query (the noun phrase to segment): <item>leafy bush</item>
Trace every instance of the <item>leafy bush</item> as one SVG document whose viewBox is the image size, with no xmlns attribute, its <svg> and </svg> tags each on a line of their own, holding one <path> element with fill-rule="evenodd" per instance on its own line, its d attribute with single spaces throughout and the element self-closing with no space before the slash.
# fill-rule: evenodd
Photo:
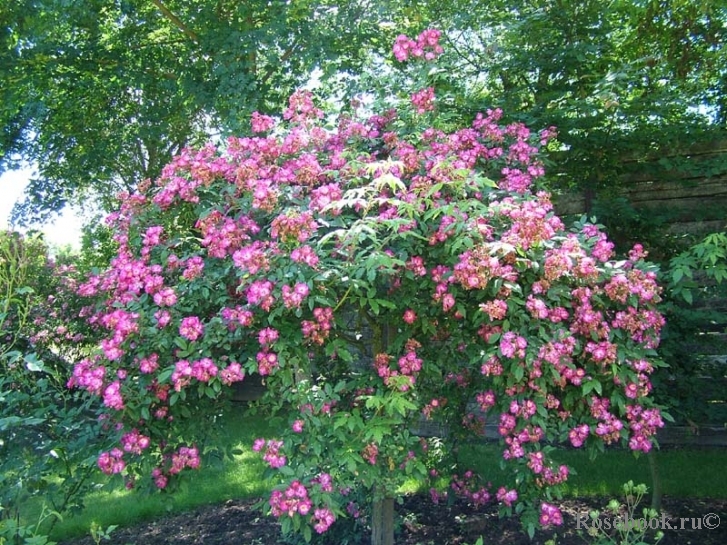
<svg viewBox="0 0 727 545">
<path fill-rule="evenodd" d="M 521 124 L 500 125 L 497 109 L 476 116 L 470 127 L 455 130 L 439 124 L 437 90 L 424 84 L 430 61 L 440 55 L 438 31 L 428 30 L 415 40 L 401 36 L 395 47 L 397 58 L 412 61 L 418 86 L 397 109 L 345 114 L 330 126 L 308 92 L 295 92 L 281 121 L 258 114 L 252 116 L 253 137 L 229 138 L 224 148 L 185 149 L 155 181 L 142 184 L 137 193 L 123 196 L 121 209 L 110 218 L 120 248 L 107 271 L 89 278 L 79 292 L 98 301 L 93 321 L 104 333 L 100 352 L 81 361 L 74 369 L 72 385 L 98 396 L 118 434 L 119 446 L 101 454 L 98 464 L 105 473 L 125 475 L 130 483 L 153 481 L 161 489 L 185 469 L 199 467 L 201 450 L 194 437 L 230 386 L 252 373 L 264 376 L 269 395 L 262 401 L 291 417 L 278 438 L 261 438 L 254 443 L 280 484 L 267 503 L 271 513 L 281 518 L 284 530 L 298 532 L 309 539 L 349 513 L 352 490 L 364 490 L 374 514 L 395 496 L 405 478 L 443 476 L 448 467 L 427 467 L 429 442 L 411 432 L 422 417 L 440 419 L 453 433 L 442 440 L 480 436 L 484 417 L 497 419 L 504 446 L 502 463 L 512 469 L 513 487 L 490 492 L 459 466 L 453 490 L 475 501 L 500 501 L 503 512 L 520 514 L 528 530 L 562 523 L 562 513 L 550 502 L 568 476 L 568 468 L 552 459 L 550 443 L 563 442 L 597 451 L 614 442 L 647 453 L 663 416 L 649 396 L 662 318 L 655 308 L 660 299 L 655 270 L 635 247 L 626 261 L 615 261 L 612 245 L 599 227 L 582 221 L 568 231 L 537 184 L 544 173 L 538 150 L 554 136 L 552 129 L 534 133 Z M 382 541 L 387 523 L 373 516 L 373 542 Z"/>
<path fill-rule="evenodd" d="M 665 300 L 662 308 L 667 322 L 660 351 L 669 367 L 654 376 L 655 392 L 659 399 L 668 400 L 675 416 L 683 423 L 700 424 L 722 424 L 727 422 L 727 397 L 723 386 L 727 377 L 727 365 L 710 355 L 724 356 L 727 352 L 727 345 L 724 334 L 727 330 L 727 321 L 722 307 L 727 298 L 727 235 L 723 233 L 712 233 L 672 257 L 664 268 Z"/>
<path fill-rule="evenodd" d="M 0 317 L 0 336 L 4 341 L 0 349 L 0 498 L 2 537 L 20 542 L 44 543 L 44 533 L 61 514 L 80 507 L 83 496 L 92 486 L 96 457 L 104 435 L 91 403 L 91 397 L 82 392 L 72 392 L 66 387 L 71 367 L 61 356 L 78 351 L 80 338 L 70 334 L 75 326 L 63 318 L 73 314 L 61 304 L 64 294 L 77 301 L 72 283 L 67 291 L 61 290 L 65 278 L 54 275 L 57 270 L 47 259 L 47 248 L 40 240 L 6 232 L 0 235 L 0 285 L 3 295 Z M 25 522 L 41 502 L 43 506 L 36 524 L 26 526 Z M 53 300 L 47 300 L 51 291 L 55 293 Z M 80 329 L 88 328 L 78 321 Z"/>
</svg>

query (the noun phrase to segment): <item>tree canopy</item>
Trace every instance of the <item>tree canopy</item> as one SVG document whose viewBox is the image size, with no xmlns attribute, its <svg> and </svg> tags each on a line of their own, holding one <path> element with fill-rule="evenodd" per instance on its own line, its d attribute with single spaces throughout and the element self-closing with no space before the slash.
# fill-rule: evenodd
<svg viewBox="0 0 727 545">
<path fill-rule="evenodd" d="M 727 109 L 725 101 L 727 62 L 727 10 L 723 2 L 682 0 L 597 2 L 593 1 L 545 0 L 529 1 L 507 0 L 478 5 L 465 1 L 428 3 L 427 17 L 442 22 L 446 44 L 455 53 L 453 60 L 458 69 L 451 71 L 464 85 L 469 100 L 464 111 L 499 106 L 512 118 L 537 127 L 555 126 L 560 131 L 562 148 L 551 174 L 562 187 L 578 186 L 595 190 L 618 186 L 626 169 L 624 157 L 636 159 L 656 150 L 682 148 L 697 141 L 724 138 Z"/>
<path fill-rule="evenodd" d="M 12 168 L 20 159 L 35 164 L 38 171 L 28 190 L 28 200 L 18 213 L 28 218 L 41 217 L 91 193 L 108 200 L 117 190 L 132 190 L 140 180 L 158 175 L 162 166 L 184 147 L 227 131 L 240 132 L 240 123 L 251 111 L 277 109 L 295 87 L 306 83 L 316 68 L 324 75 L 358 68 L 363 50 L 376 49 L 380 33 L 377 7 L 366 2 L 268 2 L 140 0 L 67 2 L 59 0 L 26 0 L 6 3 L 0 12 L 1 39 L 0 76 L 4 82 L 0 107 L 3 131 L 0 147 L 0 168 Z"/>
<path fill-rule="evenodd" d="M 293 89 L 309 82 L 315 69 L 329 96 L 341 96 L 342 85 L 367 92 L 380 75 L 383 53 L 396 32 L 417 32 L 434 24 L 441 30 L 453 63 L 448 72 L 431 76 L 448 80 L 459 95 L 457 107 L 463 116 L 490 106 L 501 106 L 510 118 L 541 127 L 553 125 L 560 129 L 565 155 L 550 175 L 564 184 L 600 188 L 619 183 L 623 155 L 688 143 L 723 130 L 727 118 L 725 33 L 727 8 L 715 0 L 570 1 L 558 0 L 475 2 L 467 0 L 448 2 L 333 1 L 253 2 L 167 0 L 69 3 L 61 0 L 24 0 L 7 4 L 0 10 L 2 87 L 0 168 L 12 168 L 20 159 L 34 164 L 38 171 L 18 216 L 41 218 L 71 201 L 80 201 L 91 191 L 109 200 L 118 189 L 131 189 L 141 180 L 158 175 L 163 164 L 184 147 L 217 134 L 241 134 L 241 122 L 251 111 L 276 112 Z"/>
</svg>

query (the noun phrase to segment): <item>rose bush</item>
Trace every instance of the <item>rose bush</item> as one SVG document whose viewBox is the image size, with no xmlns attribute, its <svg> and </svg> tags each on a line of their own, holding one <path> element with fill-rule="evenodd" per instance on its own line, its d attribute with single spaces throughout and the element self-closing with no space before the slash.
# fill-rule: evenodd
<svg viewBox="0 0 727 545">
<path fill-rule="evenodd" d="M 397 110 L 343 115 L 331 126 L 309 92 L 296 91 L 281 119 L 254 114 L 251 137 L 229 138 L 223 148 L 187 149 L 167 166 L 158 180 L 144 183 L 136 194 L 124 195 L 121 210 L 110 218 L 120 248 L 109 269 L 84 283 L 79 292 L 100 301 L 92 322 L 106 333 L 100 353 L 77 364 L 70 385 L 98 394 L 119 431 L 119 446 L 99 457 L 101 470 L 135 479 L 144 466 L 160 489 L 182 470 L 199 467 L 201 453 L 186 425 L 198 422 L 230 385 L 253 373 L 265 377 L 269 404 L 285 410 L 291 421 L 278 437 L 260 439 L 254 445 L 281 480 L 268 505 L 287 530 L 324 533 L 337 518 L 359 513 L 350 493 L 363 487 L 378 510 L 407 478 L 441 476 L 444 467 L 433 468 L 429 442 L 411 432 L 422 417 L 447 423 L 451 437 L 481 434 L 483 417 L 498 421 L 504 459 L 513 472 L 513 487 L 492 491 L 479 487 L 470 472 L 451 480 L 451 490 L 477 501 L 500 501 L 505 512 L 516 508 L 526 526 L 559 524 L 563 517 L 550 502 L 569 472 L 550 457 L 554 442 L 596 449 L 615 442 L 646 453 L 663 418 L 648 396 L 662 319 L 655 309 L 660 291 L 639 247 L 619 261 L 600 227 L 583 222 L 568 230 L 553 212 L 549 194 L 538 189 L 545 170 L 537 153 L 555 134 L 551 128 L 536 133 L 521 124 L 501 125 L 498 109 L 477 115 L 469 127 L 447 131 L 438 126 L 436 89 L 422 85 Z M 395 53 L 400 62 L 431 63 L 441 54 L 438 31 L 428 30 L 416 39 L 397 38 Z M 389 531 L 374 520 L 373 541 L 386 541 Z"/>
</svg>

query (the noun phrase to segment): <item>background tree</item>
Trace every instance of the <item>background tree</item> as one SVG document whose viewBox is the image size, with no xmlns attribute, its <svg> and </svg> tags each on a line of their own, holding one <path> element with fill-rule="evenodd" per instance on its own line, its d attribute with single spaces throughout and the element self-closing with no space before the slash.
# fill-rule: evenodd
<svg viewBox="0 0 727 545">
<path fill-rule="evenodd" d="M 6 4 L 0 12 L 3 46 L 0 61 L 2 80 L 0 168 L 10 168 L 20 158 L 39 167 L 19 216 L 42 218 L 70 201 L 82 201 L 90 191 L 106 198 L 156 175 L 174 153 L 213 134 L 241 134 L 240 122 L 252 111 L 277 112 L 292 89 L 308 81 L 315 68 L 333 96 L 362 81 L 368 91 L 379 73 L 393 30 L 416 33 L 433 23 L 444 29 L 449 48 L 458 58 L 449 75 L 438 72 L 431 76 L 461 91 L 456 107 L 464 115 L 498 105 L 512 118 L 539 127 L 554 125 L 562 132 L 564 154 L 550 174 L 560 188 L 576 186 L 587 190 L 588 204 L 598 191 L 617 186 L 625 169 L 623 156 L 642 156 L 645 152 L 724 136 L 725 110 L 725 8 L 720 2 L 695 0 L 586 2 L 559 0 L 475 2 L 470 0 L 407 3 L 372 0 L 365 2 L 265 2 L 129 0 L 112 3 L 90 0 L 70 5 L 57 0 L 25 0 Z"/>
<path fill-rule="evenodd" d="M 0 11 L 1 38 L 0 77 L 3 81 L 0 114 L 3 130 L 0 146 L 0 171 L 23 161 L 37 166 L 37 172 L 28 189 L 26 201 L 15 213 L 27 219 L 43 219 L 69 202 L 80 202 L 89 196 L 100 197 L 106 208 L 117 190 L 132 190 L 140 180 L 157 176 L 162 166 L 185 146 L 205 141 L 210 135 L 240 132 L 240 123 L 252 111 L 278 110 L 293 88 L 306 83 L 316 68 L 323 78 L 341 70 L 356 70 L 364 51 L 380 46 L 381 7 L 368 2 L 272 2 L 125 0 L 117 2 L 94 0 L 72 3 L 53 0 L 24 0 L 4 3 Z"/>
<path fill-rule="evenodd" d="M 725 138 L 725 103 L 727 55 L 725 49 L 727 10 L 722 2 L 689 0 L 604 2 L 559 0 L 475 2 L 459 0 L 452 2 L 421 2 L 419 12 L 401 25 L 434 22 L 445 31 L 445 42 L 454 66 L 446 74 L 433 72 L 432 77 L 445 80 L 467 100 L 460 98 L 456 107 L 466 115 L 490 107 L 502 107 L 509 119 L 540 127 L 556 126 L 562 136 L 557 161 L 549 173 L 554 190 L 581 188 L 590 197 L 616 190 L 633 164 L 623 159 L 640 159 L 653 150 L 668 151 L 698 142 Z"/>
</svg>

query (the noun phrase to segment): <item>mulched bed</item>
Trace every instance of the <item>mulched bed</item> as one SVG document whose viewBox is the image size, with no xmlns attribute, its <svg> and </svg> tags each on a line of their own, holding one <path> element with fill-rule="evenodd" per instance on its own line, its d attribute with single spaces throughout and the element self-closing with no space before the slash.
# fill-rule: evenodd
<svg viewBox="0 0 727 545">
<path fill-rule="evenodd" d="M 527 536 L 516 519 L 499 519 L 496 505 L 476 509 L 462 502 L 449 506 L 435 505 L 425 496 L 413 496 L 405 499 L 404 504 L 397 507 L 399 526 L 396 541 L 397 545 L 472 545 L 483 535 L 485 545 L 525 545 L 542 544 L 556 536 L 556 545 L 582 545 L 593 542 L 577 531 L 576 515 L 582 516 L 592 509 L 605 507 L 609 499 L 600 498 L 572 499 L 558 502 L 564 514 L 564 525 L 554 530 L 537 532 L 532 542 Z M 111 540 L 102 542 L 111 545 L 271 545 L 288 543 L 281 538 L 279 526 L 273 518 L 264 516 L 254 507 L 255 501 L 231 501 L 222 505 L 202 507 L 187 513 L 165 517 L 138 526 L 118 529 L 111 534 Z M 664 497 L 662 511 L 676 529 L 665 530 L 665 536 L 659 545 L 727 545 L 727 500 L 684 499 Z M 693 529 L 691 525 L 711 513 L 721 518 L 721 525 L 715 529 Z M 94 545 L 90 537 L 64 542 L 59 545 Z M 332 541 L 315 541 L 322 545 L 341 545 L 340 537 Z M 359 537 L 361 543 L 367 543 L 368 536 L 362 533 Z M 679 518 L 689 518 L 680 530 Z"/>
</svg>

